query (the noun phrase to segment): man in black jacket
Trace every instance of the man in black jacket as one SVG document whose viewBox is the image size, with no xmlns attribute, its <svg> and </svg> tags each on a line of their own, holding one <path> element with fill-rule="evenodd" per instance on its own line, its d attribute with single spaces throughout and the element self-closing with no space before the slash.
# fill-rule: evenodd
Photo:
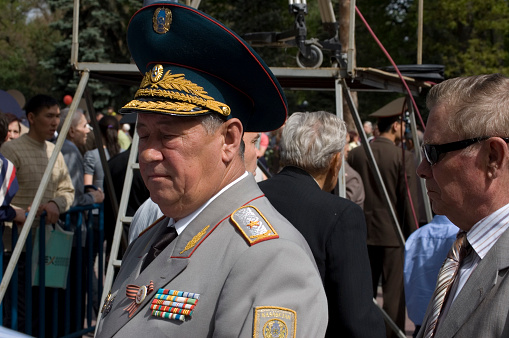
<svg viewBox="0 0 509 338">
<path fill-rule="evenodd" d="M 366 225 L 362 209 L 353 202 L 329 193 L 337 185 L 339 171 L 342 164 L 342 153 L 346 140 L 346 126 L 336 115 L 321 111 L 310 113 L 295 113 L 291 115 L 284 127 L 281 141 L 281 162 L 284 167 L 281 172 L 269 179 L 258 184 L 274 207 L 294 225 L 306 239 L 314 255 L 325 289 L 328 302 L 329 320 L 326 337 L 385 337 L 385 329 L 382 316 L 372 301 L 371 282 L 371 275 L 366 243 Z"/>
</svg>

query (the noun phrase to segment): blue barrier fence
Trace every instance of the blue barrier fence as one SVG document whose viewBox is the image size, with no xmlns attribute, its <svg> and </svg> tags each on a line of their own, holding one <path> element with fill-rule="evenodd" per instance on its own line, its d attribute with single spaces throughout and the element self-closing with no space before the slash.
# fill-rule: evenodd
<svg viewBox="0 0 509 338">
<path fill-rule="evenodd" d="M 98 309 L 98 303 L 103 287 L 103 277 L 104 266 L 103 255 L 104 229 L 104 216 L 103 203 L 73 207 L 60 218 L 65 219 L 63 230 L 74 232 L 73 245 L 69 265 L 66 288 L 46 287 L 46 265 L 54 262 L 55 257 L 49 257 L 46 253 L 46 227 L 44 215 L 40 217 L 38 244 L 38 267 L 38 276 L 39 286 L 32 286 L 34 267 L 32 263 L 33 250 L 35 243 L 32 243 L 36 228 L 32 228 L 25 244 L 25 251 L 20 257 L 13 274 L 3 301 L 0 305 L 0 325 L 31 336 L 46 337 L 79 337 L 95 330 L 92 320 Z M 0 264 L 3 268 L 0 273 L 2 278 L 11 253 L 5 250 L 5 243 L 0 240 L 0 247 L 4 254 L 0 256 Z M 18 228 L 13 225 L 11 242 L 14 249 L 18 236 Z M 98 262 L 98 275 L 95 279 L 94 266 L 96 257 Z M 3 238 L 5 228 L 4 224 L 0 224 L 0 231 Z M 86 232 L 81 228 L 86 226 Z"/>
</svg>

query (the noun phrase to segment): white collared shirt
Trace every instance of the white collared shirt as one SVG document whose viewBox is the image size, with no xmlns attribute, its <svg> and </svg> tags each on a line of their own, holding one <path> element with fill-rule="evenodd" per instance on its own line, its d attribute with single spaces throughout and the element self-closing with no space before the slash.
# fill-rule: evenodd
<svg viewBox="0 0 509 338">
<path fill-rule="evenodd" d="M 190 223 L 192 221 L 214 200 L 224 192 L 247 176 L 249 172 L 245 171 L 245 173 L 235 180 L 227 185 L 212 197 L 204 204 L 196 210 L 187 216 L 181 219 L 176 222 L 171 218 L 168 224 L 168 226 L 174 225 L 179 236 Z"/>
<path fill-rule="evenodd" d="M 454 281 L 450 291 L 450 295 L 444 305 L 444 308 L 441 312 L 440 317 L 444 317 L 452 304 L 471 275 L 474 270 L 481 261 L 502 235 L 509 227 L 509 203 L 488 216 L 476 223 L 467 233 L 467 239 L 472 248 L 470 253 L 463 261 L 458 272 L 458 274 Z"/>
</svg>

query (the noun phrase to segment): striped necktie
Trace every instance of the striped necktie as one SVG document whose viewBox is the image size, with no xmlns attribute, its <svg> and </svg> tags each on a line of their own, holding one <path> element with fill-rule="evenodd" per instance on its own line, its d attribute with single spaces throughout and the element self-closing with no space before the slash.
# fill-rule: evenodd
<svg viewBox="0 0 509 338">
<path fill-rule="evenodd" d="M 459 269 L 462 259 L 466 256 L 468 242 L 466 236 L 466 232 L 460 231 L 452 247 L 448 253 L 447 257 L 439 273 L 437 282 L 432 301 L 433 304 L 431 317 L 429 318 L 424 337 L 427 338 L 433 337 L 436 329 L 438 319 L 445 301 L 447 294 L 453 283 Z"/>
</svg>

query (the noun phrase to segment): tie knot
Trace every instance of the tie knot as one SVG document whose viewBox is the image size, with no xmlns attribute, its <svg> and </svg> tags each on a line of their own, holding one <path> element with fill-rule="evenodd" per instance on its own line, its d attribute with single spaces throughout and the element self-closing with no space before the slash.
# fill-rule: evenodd
<svg viewBox="0 0 509 338">
<path fill-rule="evenodd" d="M 460 231 L 459 233 L 458 231 L 457 237 L 448 255 L 448 258 L 452 259 L 458 262 L 465 257 L 468 250 L 469 245 L 466 234 L 468 234 L 464 231 Z"/>
<path fill-rule="evenodd" d="M 160 238 L 154 242 L 149 250 L 143 263 L 140 271 L 142 271 L 162 252 L 177 236 L 177 232 L 174 226 L 169 226 L 164 229 L 164 231 L 160 234 Z"/>
</svg>

